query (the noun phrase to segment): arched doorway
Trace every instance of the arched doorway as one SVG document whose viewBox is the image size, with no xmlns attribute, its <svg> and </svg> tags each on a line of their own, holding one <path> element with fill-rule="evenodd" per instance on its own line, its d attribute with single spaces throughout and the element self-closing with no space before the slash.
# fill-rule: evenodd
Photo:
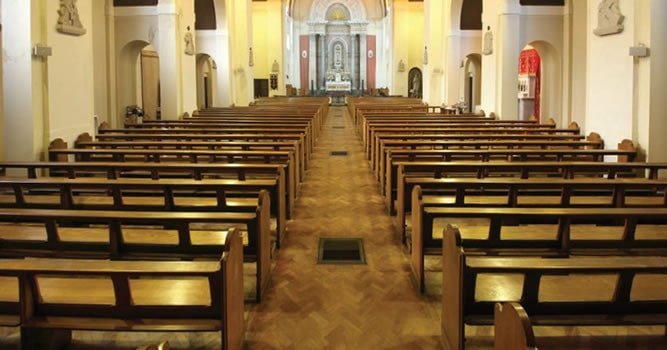
<svg viewBox="0 0 667 350">
<path fill-rule="evenodd" d="M 475 54 L 469 54 L 466 58 L 464 66 L 464 98 L 467 108 L 467 112 L 475 112 L 477 107 L 481 105 L 481 88 L 482 66 L 481 54 L 473 53 Z"/>
<path fill-rule="evenodd" d="M 199 109 L 208 108 L 219 105 L 215 102 L 215 97 L 217 93 L 216 79 L 217 75 L 217 66 L 214 60 L 207 54 L 199 53 L 196 58 L 197 96 L 197 105 Z"/>
<path fill-rule="evenodd" d="M 422 98 L 423 94 L 423 88 L 422 73 L 420 69 L 416 67 L 410 69 L 408 76 L 408 97 L 415 98 Z"/>
<path fill-rule="evenodd" d="M 545 120 L 552 118 L 560 124 L 562 116 L 562 84 L 560 55 L 552 44 L 545 41 L 534 41 L 526 45 L 520 54 L 519 65 L 519 116 L 524 119 L 534 116 L 539 120 Z"/>
<path fill-rule="evenodd" d="M 151 45 L 147 42 L 140 40 L 136 40 L 125 45 L 121 51 L 118 64 L 119 68 L 118 72 L 117 87 L 119 114 L 119 125 L 123 125 L 126 117 L 133 115 L 136 107 L 142 109 L 144 118 L 149 119 L 160 119 L 160 98 L 159 57 L 156 48 Z"/>
</svg>

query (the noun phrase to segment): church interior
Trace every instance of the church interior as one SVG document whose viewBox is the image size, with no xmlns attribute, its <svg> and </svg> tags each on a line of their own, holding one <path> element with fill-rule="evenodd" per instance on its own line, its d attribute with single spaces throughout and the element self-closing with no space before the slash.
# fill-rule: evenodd
<svg viewBox="0 0 667 350">
<path fill-rule="evenodd" d="M 0 349 L 667 349 L 667 137 L 667 0 L 0 0 Z"/>
</svg>

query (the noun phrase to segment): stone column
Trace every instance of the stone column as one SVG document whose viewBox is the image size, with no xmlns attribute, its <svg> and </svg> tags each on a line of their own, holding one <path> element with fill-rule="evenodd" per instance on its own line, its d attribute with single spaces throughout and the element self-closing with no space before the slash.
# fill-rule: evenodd
<svg viewBox="0 0 667 350">
<path fill-rule="evenodd" d="M 357 60 L 356 56 L 357 48 L 357 34 L 352 34 L 350 42 L 351 42 L 350 58 L 349 63 L 350 61 L 350 66 L 351 84 L 353 90 L 357 89 L 358 85 L 357 76 Z"/>
<path fill-rule="evenodd" d="M 499 93 L 498 108 L 500 119 L 518 119 L 518 105 L 517 101 L 518 89 L 517 79 L 518 75 L 518 65 L 521 49 L 519 34 L 521 29 L 521 18 L 517 8 L 512 6 L 508 6 L 498 17 L 500 42 L 496 46 L 498 58 L 498 69 L 496 74 L 499 74 L 498 85 Z"/>
<path fill-rule="evenodd" d="M 309 47 L 309 73 L 308 90 L 310 91 L 312 86 L 315 91 L 311 91 L 311 93 L 315 93 L 318 87 L 317 80 L 317 68 L 316 61 L 317 47 L 316 34 L 312 32 L 309 36 L 309 42 L 310 40 Z"/>
<path fill-rule="evenodd" d="M 318 84 L 322 90 L 323 89 L 325 88 L 324 79 L 325 81 L 326 71 L 326 39 L 325 41 L 326 36 L 324 34 L 320 34 L 319 46 L 320 48 L 320 73 L 318 77 Z"/>
<path fill-rule="evenodd" d="M 367 59 L 366 61 L 367 53 L 367 36 L 365 32 L 360 35 L 359 64 L 360 62 L 360 76 L 359 89 L 366 89 L 367 85 Z"/>
<path fill-rule="evenodd" d="M 252 18 L 251 13 L 252 9 L 250 0 L 225 0 L 225 7 L 227 15 L 227 24 L 229 43 L 229 57 L 231 96 L 231 102 L 236 106 L 246 106 L 254 100 L 253 69 L 250 65 L 250 49 L 252 45 Z"/>
<path fill-rule="evenodd" d="M 158 16 L 158 51 L 160 62 L 159 66 L 160 78 L 160 111 L 161 119 L 179 119 L 179 112 L 182 108 L 182 87 L 179 79 L 181 62 L 181 56 L 179 50 L 180 44 L 178 35 L 179 31 L 179 21 L 176 4 L 174 0 L 170 1 L 164 1 L 157 6 Z"/>
</svg>

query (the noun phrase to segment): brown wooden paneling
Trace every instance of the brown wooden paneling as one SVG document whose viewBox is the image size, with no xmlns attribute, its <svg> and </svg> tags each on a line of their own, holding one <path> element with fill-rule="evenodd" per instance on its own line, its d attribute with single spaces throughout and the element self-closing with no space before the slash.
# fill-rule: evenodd
<svg viewBox="0 0 667 350">
<path fill-rule="evenodd" d="M 482 30 L 482 14 L 483 4 L 482 0 L 464 0 L 462 6 L 460 22 L 460 30 Z"/>
<path fill-rule="evenodd" d="M 157 6 L 158 2 L 158 0 L 114 0 L 113 5 L 118 7 L 133 6 Z"/>
<path fill-rule="evenodd" d="M 520 0 L 520 4 L 524 6 L 564 6 L 564 0 Z"/>
<path fill-rule="evenodd" d="M 213 0 L 195 0 L 195 30 L 213 30 L 217 29 L 217 25 L 215 9 L 215 5 Z"/>
</svg>

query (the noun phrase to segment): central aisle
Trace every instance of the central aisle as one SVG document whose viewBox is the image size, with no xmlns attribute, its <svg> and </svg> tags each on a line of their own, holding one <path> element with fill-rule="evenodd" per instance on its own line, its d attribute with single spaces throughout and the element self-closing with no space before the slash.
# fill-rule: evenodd
<svg viewBox="0 0 667 350">
<path fill-rule="evenodd" d="M 296 206 L 294 219 L 288 225 L 287 239 L 277 255 L 277 263 L 272 275 L 272 283 L 262 304 L 253 307 L 248 315 L 247 338 L 250 349 L 329 349 L 344 348 L 353 349 L 406 348 L 429 349 L 440 348 L 440 328 L 439 303 L 436 299 L 428 300 L 418 295 L 411 282 L 409 265 L 385 208 L 351 121 L 345 107 L 332 107 L 319 140 Z M 320 237 L 363 237 L 368 265 L 317 265 L 318 241 Z M 348 156 L 330 156 L 330 151 L 348 151 Z"/>
</svg>

